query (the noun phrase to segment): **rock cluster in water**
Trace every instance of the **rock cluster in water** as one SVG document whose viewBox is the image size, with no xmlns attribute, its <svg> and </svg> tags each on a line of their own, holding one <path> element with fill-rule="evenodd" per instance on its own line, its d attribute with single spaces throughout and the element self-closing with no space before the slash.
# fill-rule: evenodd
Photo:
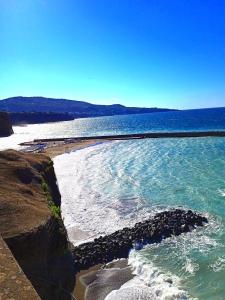
<svg viewBox="0 0 225 300">
<path fill-rule="evenodd" d="M 190 210 L 186 211 L 178 209 L 167 211 L 156 214 L 152 219 L 137 223 L 133 228 L 125 228 L 109 235 L 103 237 L 101 236 L 93 241 L 78 246 L 73 249 L 74 260 L 77 270 L 86 269 L 97 264 L 110 262 L 114 259 L 123 258 L 127 258 L 130 250 L 134 248 L 138 250 L 142 248 L 142 246 L 146 244 L 159 242 L 163 239 L 167 238 L 173 235 L 176 236 L 186 232 L 192 231 L 197 226 L 202 226 L 208 222 L 206 218 Z"/>
</svg>

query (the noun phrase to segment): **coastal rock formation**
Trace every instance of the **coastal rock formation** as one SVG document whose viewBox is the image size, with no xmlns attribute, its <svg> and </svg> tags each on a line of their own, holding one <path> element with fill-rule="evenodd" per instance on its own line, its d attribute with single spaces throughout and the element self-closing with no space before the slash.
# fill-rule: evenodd
<svg viewBox="0 0 225 300">
<path fill-rule="evenodd" d="M 0 112 L 0 137 L 11 136 L 9 135 L 13 134 L 13 131 L 12 126 L 9 116 L 6 112 Z"/>
<path fill-rule="evenodd" d="M 42 154 L 26 154 L 11 150 L 0 152 L 0 233 L 25 274 L 32 284 L 39 295 L 41 299 L 71 299 L 71 294 L 73 290 L 75 278 L 72 258 L 67 239 L 67 235 L 60 214 L 60 195 L 57 185 L 52 161 L 46 156 Z"/>
<path fill-rule="evenodd" d="M 152 219 L 137 223 L 133 228 L 125 228 L 107 236 L 97 238 L 92 242 L 86 243 L 76 247 L 73 250 L 75 260 L 75 264 L 78 270 L 82 269 L 86 269 L 96 264 L 102 263 L 106 263 L 119 258 L 127 258 L 130 250 L 134 247 L 135 249 L 139 250 L 146 244 L 159 242 L 163 239 L 170 237 L 173 235 L 176 236 L 186 232 L 192 231 L 197 226 L 202 226 L 208 222 L 206 218 L 190 210 L 186 211 L 178 209 L 162 212 L 155 215 Z"/>
</svg>

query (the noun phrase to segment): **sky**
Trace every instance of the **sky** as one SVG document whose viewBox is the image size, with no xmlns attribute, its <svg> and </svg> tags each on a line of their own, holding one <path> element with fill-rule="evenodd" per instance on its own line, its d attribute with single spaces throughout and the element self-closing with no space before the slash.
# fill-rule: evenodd
<svg viewBox="0 0 225 300">
<path fill-rule="evenodd" d="M 0 0 L 0 99 L 15 96 L 40 96 L 88 101 L 97 104 L 111 104 L 118 103 L 128 106 L 163 107 L 183 109 L 190 108 L 213 107 L 225 106 L 225 1 L 209 0 L 69 0 Z"/>
</svg>

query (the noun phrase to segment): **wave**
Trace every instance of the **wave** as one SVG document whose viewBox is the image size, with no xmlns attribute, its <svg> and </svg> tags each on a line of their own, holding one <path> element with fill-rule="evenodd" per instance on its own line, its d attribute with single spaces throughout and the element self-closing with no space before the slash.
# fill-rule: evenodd
<svg viewBox="0 0 225 300">
<path fill-rule="evenodd" d="M 221 158 L 224 150 L 224 142 L 218 139 L 193 140 L 181 139 L 172 141 L 168 139 L 163 141 L 157 140 L 112 142 L 107 144 L 98 145 L 69 154 L 65 154 L 54 159 L 55 168 L 62 198 L 62 214 L 71 241 L 76 245 L 102 235 L 111 233 L 121 228 L 131 226 L 152 216 L 156 213 L 171 208 L 190 208 L 202 213 L 208 212 L 207 217 L 210 221 L 208 226 L 203 229 L 197 229 L 190 233 L 168 239 L 159 244 L 154 244 L 146 247 L 137 254 L 131 253 L 129 261 L 136 275 L 134 279 L 125 284 L 118 290 L 111 293 L 108 299 L 190 299 L 194 297 L 201 299 L 217 299 L 212 295 L 221 295 L 212 283 L 212 278 L 216 277 L 218 287 L 224 286 L 222 279 L 225 275 L 224 253 L 225 249 L 224 219 L 225 215 L 223 207 L 224 203 L 220 193 L 224 191 L 225 161 Z M 137 298 L 131 297 L 137 294 Z"/>
<path fill-rule="evenodd" d="M 134 250 L 132 250 L 129 257 L 129 264 L 133 267 L 133 272 L 136 276 L 121 286 L 120 289 L 112 291 L 104 300 L 134 300 L 138 299 L 143 300 L 149 299 L 156 300 L 183 300 L 190 299 L 187 292 L 179 288 L 179 281 L 180 281 L 178 277 L 169 273 L 166 273 L 154 266 L 154 264 L 146 260 L 144 260 L 138 252 Z"/>
</svg>

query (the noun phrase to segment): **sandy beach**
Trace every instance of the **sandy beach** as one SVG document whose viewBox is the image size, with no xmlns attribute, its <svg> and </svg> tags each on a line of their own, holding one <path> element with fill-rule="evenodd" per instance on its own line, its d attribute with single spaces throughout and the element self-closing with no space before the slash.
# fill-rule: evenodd
<svg viewBox="0 0 225 300">
<path fill-rule="evenodd" d="M 185 132 L 150 132 L 134 134 L 112 135 L 101 136 L 89 137 L 82 137 L 60 138 L 38 139 L 30 142 L 26 142 L 19 144 L 26 147 L 24 151 L 29 152 L 41 152 L 45 153 L 52 158 L 56 156 L 61 154 L 70 152 L 74 150 L 77 150 L 100 143 L 105 143 L 103 142 L 109 141 L 137 139 L 145 139 L 152 138 L 150 139 L 167 138 L 188 138 L 211 137 L 225 137 L 225 131 L 189 131 Z"/>
<path fill-rule="evenodd" d="M 92 139 L 94 140 L 85 140 L 77 142 L 69 143 L 70 144 L 64 143 L 56 143 L 52 145 L 52 143 L 49 143 L 44 151 L 49 157 L 53 158 L 57 156 L 62 154 L 71 152 L 77 150 L 83 149 L 87 147 L 93 146 L 99 143 L 103 143 L 107 141 L 108 140 L 98 140 Z"/>
<path fill-rule="evenodd" d="M 46 142 L 44 147 L 40 150 L 38 147 L 38 143 L 33 142 L 27 143 L 27 148 L 26 148 L 21 151 L 37 153 L 42 153 L 47 155 L 51 158 L 53 158 L 57 156 L 65 153 L 69 153 L 73 151 L 84 149 L 84 148 L 111 141 L 107 139 L 103 140 L 94 139 L 94 138 L 90 140 L 81 140 L 74 142 L 66 142 L 62 141 Z"/>
</svg>

